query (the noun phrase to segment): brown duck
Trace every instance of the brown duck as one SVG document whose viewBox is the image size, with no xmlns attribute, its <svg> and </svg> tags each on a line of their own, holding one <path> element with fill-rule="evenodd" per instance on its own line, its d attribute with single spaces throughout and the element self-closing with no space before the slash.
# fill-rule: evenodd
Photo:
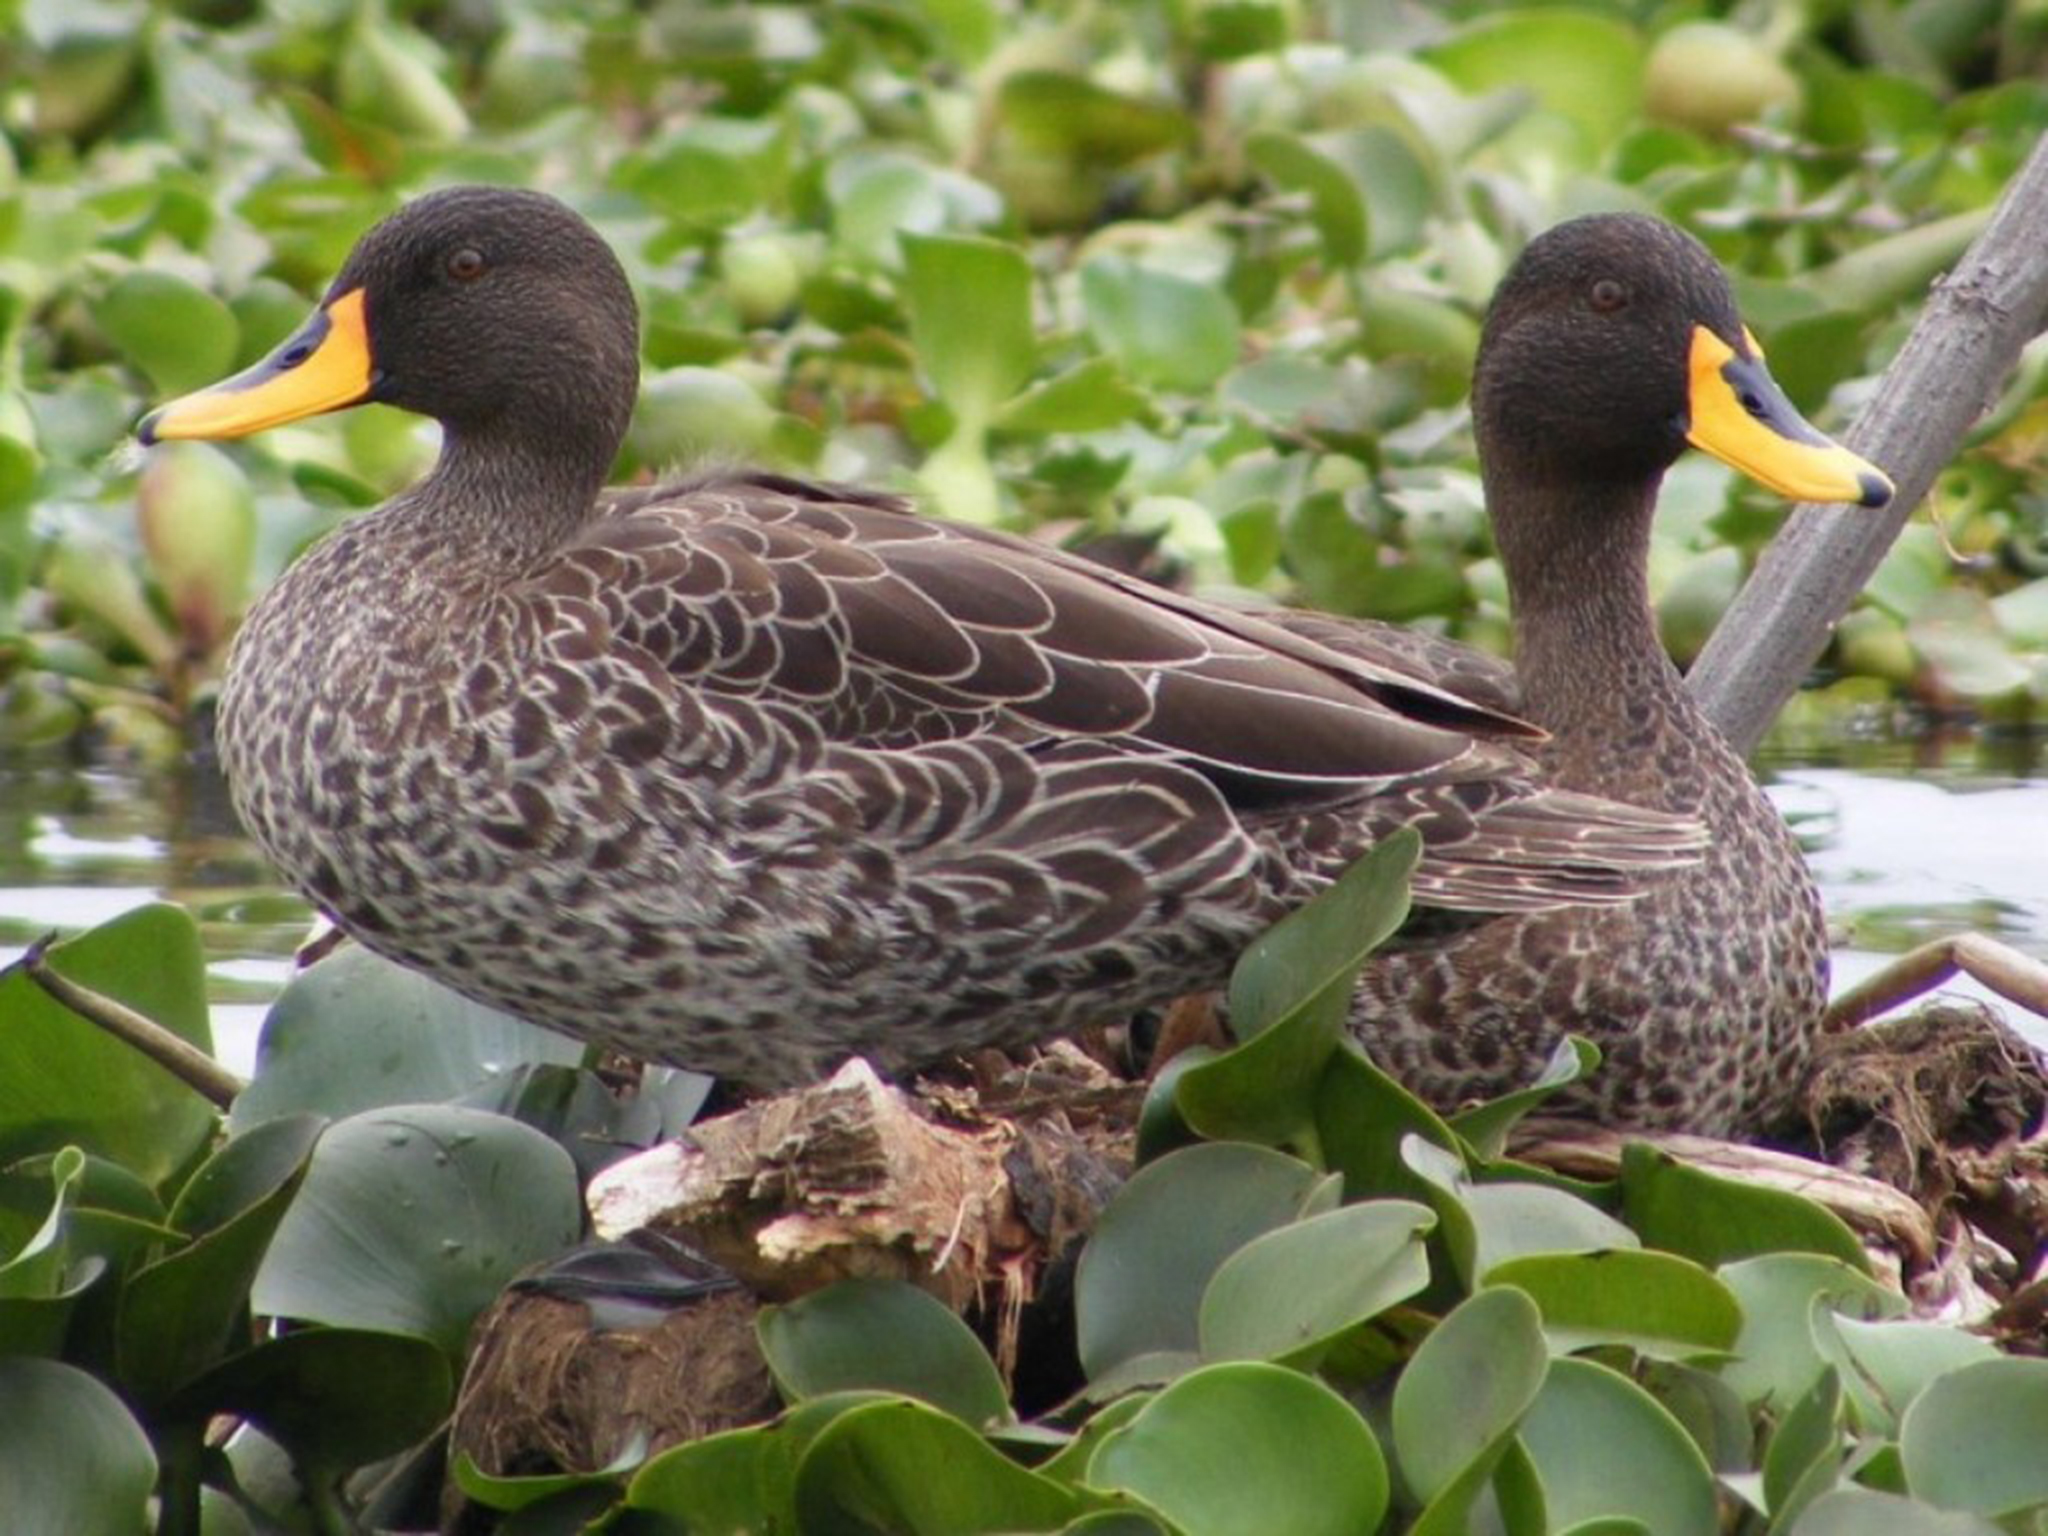
<svg viewBox="0 0 2048 1536">
<path fill-rule="evenodd" d="M 227 437 L 374 399 L 435 417 L 442 455 L 425 480 L 313 548 L 259 602 L 236 642 L 220 704 L 221 747 L 241 815 L 283 874 L 365 944 L 481 999 L 579 1036 L 767 1087 L 803 1082 L 853 1052 L 900 1071 L 979 1045 L 1020 1045 L 1217 983 L 1244 942 L 1397 824 L 1424 831 L 1416 900 L 1476 923 L 1442 948 L 1388 957 L 1361 994 L 1367 1040 L 1424 1091 L 1450 1098 L 1519 1080 L 1565 1027 L 1595 1034 L 1615 1059 L 1603 1100 L 1636 1119 L 1722 1128 L 1771 1107 L 1746 1063 L 1792 1052 L 1814 1024 L 1824 963 L 1810 883 L 1780 824 L 1681 693 L 1649 630 L 1642 547 L 1658 477 L 1689 438 L 1793 495 L 1880 503 L 1884 477 L 1804 424 L 1770 383 L 1713 264 L 1690 240 L 1646 219 L 1582 221 L 1533 244 L 1492 310 L 1476 406 L 1501 544 L 1516 586 L 1526 707 L 1552 740 L 1489 697 L 1482 665 L 1371 626 L 1247 614 L 1154 589 L 1024 540 L 917 517 L 893 497 L 762 474 L 719 474 L 621 491 L 603 489 L 637 391 L 636 307 L 616 259 L 581 218 L 546 196 L 461 187 L 419 199 L 366 235 L 307 324 L 255 368 L 152 414 L 142 438 Z"/>
</svg>

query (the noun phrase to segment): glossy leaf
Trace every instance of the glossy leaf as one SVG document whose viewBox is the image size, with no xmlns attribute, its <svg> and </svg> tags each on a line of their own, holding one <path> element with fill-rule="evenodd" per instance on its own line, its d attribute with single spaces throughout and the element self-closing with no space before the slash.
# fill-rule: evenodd
<svg viewBox="0 0 2048 1536">
<path fill-rule="evenodd" d="M 1462 1166 L 1459 1139 L 1437 1114 L 1375 1065 L 1355 1042 L 1341 1041 L 1317 1086 L 1314 1129 L 1327 1166 L 1344 1176 L 1346 1197 L 1355 1200 L 1384 1195 L 1433 1200 L 1436 1187 L 1415 1172 L 1402 1154 L 1403 1142 L 1412 1137 Z"/>
<path fill-rule="evenodd" d="M 1822 1496 L 1803 1511 L 1787 1536 L 2000 1536 L 2000 1527 L 1974 1515 L 1939 1510 L 1926 1504 L 1887 1493 L 1858 1488 L 1842 1488 Z"/>
<path fill-rule="evenodd" d="M 1085 1508 L 1075 1492 L 1009 1461 L 955 1417 L 913 1400 L 887 1400 L 846 1410 L 817 1436 L 797 1467 L 795 1504 L 802 1529 L 882 1536 L 961 1536 L 1059 1528 Z"/>
<path fill-rule="evenodd" d="M 71 1144 L 130 1169 L 154 1187 L 187 1164 L 214 1129 L 216 1114 L 204 1098 L 153 1062 L 51 999 L 18 968 L 0 974 L 0 1089 L 0 1166 L 23 1156 Z M 143 1014 L 203 1050 L 210 1050 L 203 956 L 193 918 L 180 908 L 159 904 L 139 907 L 49 950 L 48 962 L 65 977 Z"/>
<path fill-rule="evenodd" d="M 1825 1369 L 1806 1393 L 1794 1403 L 1778 1425 L 1766 1448 L 1762 1470 L 1764 1500 L 1775 1524 L 1789 1524 L 1803 1507 L 1835 1485 L 1846 1452 L 1841 1381 L 1833 1369 Z"/>
<path fill-rule="evenodd" d="M 1831 1311 L 1815 1317 L 1816 1342 L 1824 1358 L 1838 1362 L 1845 1373 L 1845 1383 L 1866 1429 L 1895 1435 L 1898 1417 L 1926 1386 L 1947 1373 L 1979 1361 L 1997 1358 L 2000 1351 L 1989 1340 L 1954 1326 L 1907 1319 L 1868 1321 Z"/>
<path fill-rule="evenodd" d="M 1087 1478 L 1096 1489 L 1129 1493 L 1164 1515 L 1186 1536 L 1348 1536 L 1375 1528 L 1388 1504 L 1389 1486 L 1384 1460 L 1370 1430 L 1350 1405 L 1316 1380 L 1279 1367 L 1245 1362 L 1204 1367 L 1167 1387 L 1096 1451 Z"/>
<path fill-rule="evenodd" d="M 1030 307 L 1030 272 L 1024 257 L 1012 246 L 969 236 L 904 236 L 904 284 L 913 348 L 936 394 L 959 421 L 978 431 L 1028 379 L 1037 354 Z"/>
<path fill-rule="evenodd" d="M 448 1358 L 427 1339 L 353 1328 L 307 1328 L 270 1339 L 215 1366 L 185 1387 L 170 1409 L 183 1418 L 229 1413 L 247 1419 L 309 1466 L 331 1472 L 354 1468 L 403 1451 L 436 1430 L 452 1407 L 454 1383 Z"/>
<path fill-rule="evenodd" d="M 1981 1361 L 1945 1373 L 1929 1383 L 1907 1407 L 1900 1422 L 1899 1446 L 1909 1492 L 1936 1507 L 1998 1517 L 2023 1511 L 2048 1510 L 2048 1412 L 2048 1359 L 2001 1358 Z"/>
<path fill-rule="evenodd" d="M 1829 1210 L 1793 1194 L 1721 1177 L 1687 1165 L 1643 1142 L 1624 1147 L 1620 1180 L 1624 1218 L 1647 1246 L 1681 1254 L 1711 1268 L 1755 1255 L 1793 1250 L 1827 1255 L 1866 1272 L 1869 1262 L 1853 1233 Z"/>
<path fill-rule="evenodd" d="M 1480 1291 L 1450 1312 L 1424 1340 L 1395 1384 L 1391 1409 L 1393 1443 L 1404 1481 L 1425 1507 L 1412 1530 L 1416 1536 L 1445 1536 L 1466 1530 L 1469 1514 L 1545 1379 L 1548 1360 L 1538 1311 L 1526 1294 L 1509 1286 Z"/>
<path fill-rule="evenodd" d="M 122 1298 L 116 1346 L 121 1379 L 130 1392 L 147 1403 L 161 1398 L 246 1341 L 249 1290 L 267 1249 L 297 1190 L 325 1122 L 311 1116 L 292 1116 L 267 1122 L 225 1144 L 189 1181 L 170 1212 L 170 1222 L 191 1239 L 129 1277 Z"/>
<path fill-rule="evenodd" d="M 1618 1344 L 1654 1358 L 1681 1359 L 1724 1353 L 1734 1348 L 1743 1322 L 1741 1308 L 1728 1288 L 1705 1269 L 1675 1255 L 1624 1248 L 1575 1253 L 1530 1254 L 1495 1264 L 1485 1271 L 1487 1285 L 1516 1285 L 1534 1299 L 1542 1313 L 1544 1332 L 1554 1349 L 1567 1353 L 1602 1344 Z"/>
<path fill-rule="evenodd" d="M 1559 6 L 1485 14 L 1467 23 L 1448 39 L 1426 50 L 1425 57 L 1469 93 L 1517 87 L 1533 91 L 1545 107 L 1574 121 L 1594 145 L 1611 141 L 1639 107 L 1644 56 L 1643 41 L 1633 29 L 1599 14 Z"/>
<path fill-rule="evenodd" d="M 1100 350 L 1117 361 L 1128 377 L 1175 391 L 1197 391 L 1209 388 L 1238 360 L 1240 320 L 1227 294 L 1178 274 L 1144 267 L 1119 256 L 1098 256 L 1082 267 L 1081 289 L 1089 330 Z"/>
<path fill-rule="evenodd" d="M 1831 1258 L 1805 1253 L 1769 1254 L 1725 1266 L 1717 1273 L 1742 1306 L 1744 1324 L 1735 1346 L 1735 1358 L 1720 1375 L 1749 1402 L 1785 1407 L 1806 1392 L 1826 1364 L 1814 1339 L 1813 1312 L 1819 1306 L 1865 1318 L 1898 1316 L 1905 1308 L 1904 1299 L 1858 1271 Z"/>
<path fill-rule="evenodd" d="M 1583 1522 L 1616 1517 L 1637 1520 L 1659 1536 L 1715 1536 L 1719 1529 L 1713 1478 L 1697 1447 L 1676 1420 L 1628 1378 L 1588 1360 L 1553 1359 L 1545 1383 L 1522 1423 L 1520 1435 L 1540 1477 L 1552 1530 L 1567 1530 Z"/>
<path fill-rule="evenodd" d="M 147 1529 L 147 1505 L 158 1471 L 148 1437 L 113 1391 L 82 1371 L 58 1362 L 25 1358 L 0 1358 L 0 1489 L 6 1492 L 6 1525 L 11 1536 L 81 1536 L 85 1533 L 133 1533 Z"/>
<path fill-rule="evenodd" d="M 1138 1171 L 1104 1210 L 1078 1264 L 1075 1301 L 1080 1359 L 1090 1380 L 1145 1356 L 1176 1356 L 1191 1364 L 1200 1345 L 1198 1319 L 1202 1296 L 1221 1263 L 1249 1241 L 1294 1219 L 1319 1179 L 1308 1165 L 1273 1151 L 1233 1142 L 1188 1147 Z"/>
<path fill-rule="evenodd" d="M 1125 379 L 1113 358 L 1094 357 L 1013 396 L 995 415 L 991 424 L 998 430 L 1029 434 L 1102 431 L 1143 414 L 1149 407 L 1149 398 Z"/>
<path fill-rule="evenodd" d="M 269 1117 L 308 1110 L 336 1119 L 385 1105 L 438 1102 L 474 1089 L 498 1071 L 526 1062 L 577 1063 L 583 1056 L 582 1044 L 467 1000 L 423 975 L 350 944 L 293 977 L 265 1017 L 254 1079 L 233 1105 L 229 1126 L 238 1133 Z"/>
<path fill-rule="evenodd" d="M 146 375 L 159 394 L 178 394 L 212 382 L 229 371 L 236 355 L 239 335 L 236 319 L 222 300 L 173 273 L 147 269 L 128 272 L 115 280 L 92 308 L 95 321 L 134 366 Z"/>
<path fill-rule="evenodd" d="M 843 1281 L 787 1304 L 763 1309 L 756 1326 L 762 1349 L 784 1398 L 793 1402 L 848 1390 L 869 1389 L 911 1396 L 955 1416 L 977 1430 L 1011 1418 L 1004 1384 L 986 1350 L 957 1314 L 931 1295 L 906 1282 L 876 1279 Z"/>
<path fill-rule="evenodd" d="M 1280 188 L 1308 195 L 1312 219 L 1321 240 L 1327 261 L 1342 268 L 1360 263 L 1367 253 L 1370 224 L 1366 198 L 1345 167 L 1324 154 L 1311 139 L 1298 135 L 1269 132 L 1255 135 L 1246 142 L 1247 158 Z"/>
<path fill-rule="evenodd" d="M 259 1313 L 343 1326 L 420 1335 L 459 1358 L 472 1319 L 518 1271 L 567 1247 L 579 1234 L 581 1214 L 574 1167 L 566 1153 L 541 1134 L 502 1117 L 445 1105 L 375 1109 L 338 1122 L 323 1135 L 297 1198 L 273 1240 L 254 1284 L 252 1300 Z"/>
<path fill-rule="evenodd" d="M 1597 1071 L 1601 1058 L 1598 1048 L 1583 1038 L 1568 1037 L 1560 1041 L 1537 1078 L 1526 1087 L 1448 1117 L 1448 1125 L 1469 1144 L 1475 1156 L 1484 1162 L 1503 1157 L 1509 1135 L 1518 1122 L 1560 1089 Z"/>
<path fill-rule="evenodd" d="M 1436 1221 L 1427 1207 L 1403 1201 L 1383 1200 L 1350 1205 L 1280 1227 L 1254 1239 L 1222 1261 L 1202 1296 L 1198 1320 L 1200 1351 L 1205 1359 L 1272 1359 L 1299 1365 L 1313 1360 L 1340 1334 L 1419 1292 L 1430 1280 L 1423 1238 Z"/>
</svg>

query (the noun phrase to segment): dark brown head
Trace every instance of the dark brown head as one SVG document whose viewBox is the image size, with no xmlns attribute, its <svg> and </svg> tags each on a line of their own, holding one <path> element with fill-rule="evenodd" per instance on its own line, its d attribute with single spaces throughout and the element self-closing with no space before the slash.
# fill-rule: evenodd
<svg viewBox="0 0 2048 1536">
<path fill-rule="evenodd" d="M 638 387 L 637 309 L 617 258 L 582 218 L 550 196 L 522 190 L 469 185 L 436 192 L 412 202 L 363 236 L 310 320 L 265 359 L 233 378 L 163 407 L 144 420 L 139 432 L 145 442 L 174 437 L 227 438 L 371 400 L 437 418 L 453 437 L 482 440 L 520 438 L 556 445 L 566 454 L 608 464 L 625 430 Z"/>
<path fill-rule="evenodd" d="M 1755 343 L 1739 319 L 1725 275 L 1699 241 L 1662 220 L 1631 214 L 1601 214 L 1567 221 L 1533 240 L 1499 287 L 1483 329 L 1473 393 L 1479 451 L 1494 484 L 1652 485 L 1688 445 L 1701 447 L 1789 497 L 1880 506 L 1891 496 L 1888 478 L 1807 424 L 1768 374 Z"/>
</svg>

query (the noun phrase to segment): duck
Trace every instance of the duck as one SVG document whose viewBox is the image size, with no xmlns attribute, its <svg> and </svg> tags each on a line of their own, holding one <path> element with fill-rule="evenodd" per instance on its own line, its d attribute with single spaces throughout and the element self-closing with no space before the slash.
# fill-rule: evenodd
<svg viewBox="0 0 2048 1536">
<path fill-rule="evenodd" d="M 1591 269 L 1582 239 L 1532 243 L 1491 310 L 1476 415 L 1518 603 L 1563 616 L 1529 624 L 1517 711 L 1446 657 L 1381 626 L 1250 611 L 1157 587 L 1035 540 L 924 515 L 894 494 L 747 469 L 715 469 L 631 487 L 606 486 L 638 392 L 638 307 L 616 255 L 565 202 L 527 189 L 459 185 L 420 196 L 363 235 L 304 325 L 246 371 L 149 413 L 141 440 L 224 439 L 376 400 L 438 421 L 440 454 L 423 479 L 301 554 L 251 610 L 233 642 L 218 700 L 216 736 L 238 814 L 279 873 L 361 944 L 467 995 L 577 1038 L 768 1091 L 805 1084 L 853 1054 L 900 1075 L 982 1047 L 1019 1048 L 1219 985 L 1245 944 L 1400 826 L 1421 833 L 1412 899 L 1452 936 L 1387 957 L 1360 992 L 1359 1036 L 1419 1082 L 1460 1092 L 1517 1069 L 1545 1025 L 1522 1017 L 1478 1029 L 1431 1012 L 1450 992 L 1426 958 L 1509 924 L 1636 910 L 1715 861 L 1720 800 L 1657 780 L 1666 731 L 1698 730 L 1655 693 L 1641 764 L 1609 764 L 1610 740 L 1553 700 L 1541 648 L 1583 633 L 1589 677 L 1639 663 L 1640 634 L 1605 631 L 1645 600 L 1628 518 L 1689 441 L 1792 495 L 1867 504 L 1889 492 L 1880 472 L 1808 426 L 1774 388 L 1710 258 L 1641 220 Z M 1622 1068 L 1659 1080 L 1687 1055 L 1615 1049 Z"/>
</svg>

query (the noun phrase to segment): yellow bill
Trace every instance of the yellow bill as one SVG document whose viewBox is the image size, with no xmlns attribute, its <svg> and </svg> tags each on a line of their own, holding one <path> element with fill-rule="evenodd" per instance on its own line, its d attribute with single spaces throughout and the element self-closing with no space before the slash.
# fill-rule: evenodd
<svg viewBox="0 0 2048 1536">
<path fill-rule="evenodd" d="M 1814 428 L 1803 418 L 1771 376 L 1754 341 L 1745 334 L 1750 353 L 1746 357 L 1706 326 L 1694 327 L 1690 352 L 1688 442 L 1793 500 L 1881 507 L 1893 497 L 1893 483 L 1882 471 Z"/>
<path fill-rule="evenodd" d="M 137 434 L 145 445 L 168 439 L 223 439 L 240 437 L 271 427 L 362 402 L 369 396 L 373 379 L 362 289 L 349 290 L 316 311 L 301 328 L 260 361 L 235 376 L 162 406 L 143 419 Z"/>
</svg>

